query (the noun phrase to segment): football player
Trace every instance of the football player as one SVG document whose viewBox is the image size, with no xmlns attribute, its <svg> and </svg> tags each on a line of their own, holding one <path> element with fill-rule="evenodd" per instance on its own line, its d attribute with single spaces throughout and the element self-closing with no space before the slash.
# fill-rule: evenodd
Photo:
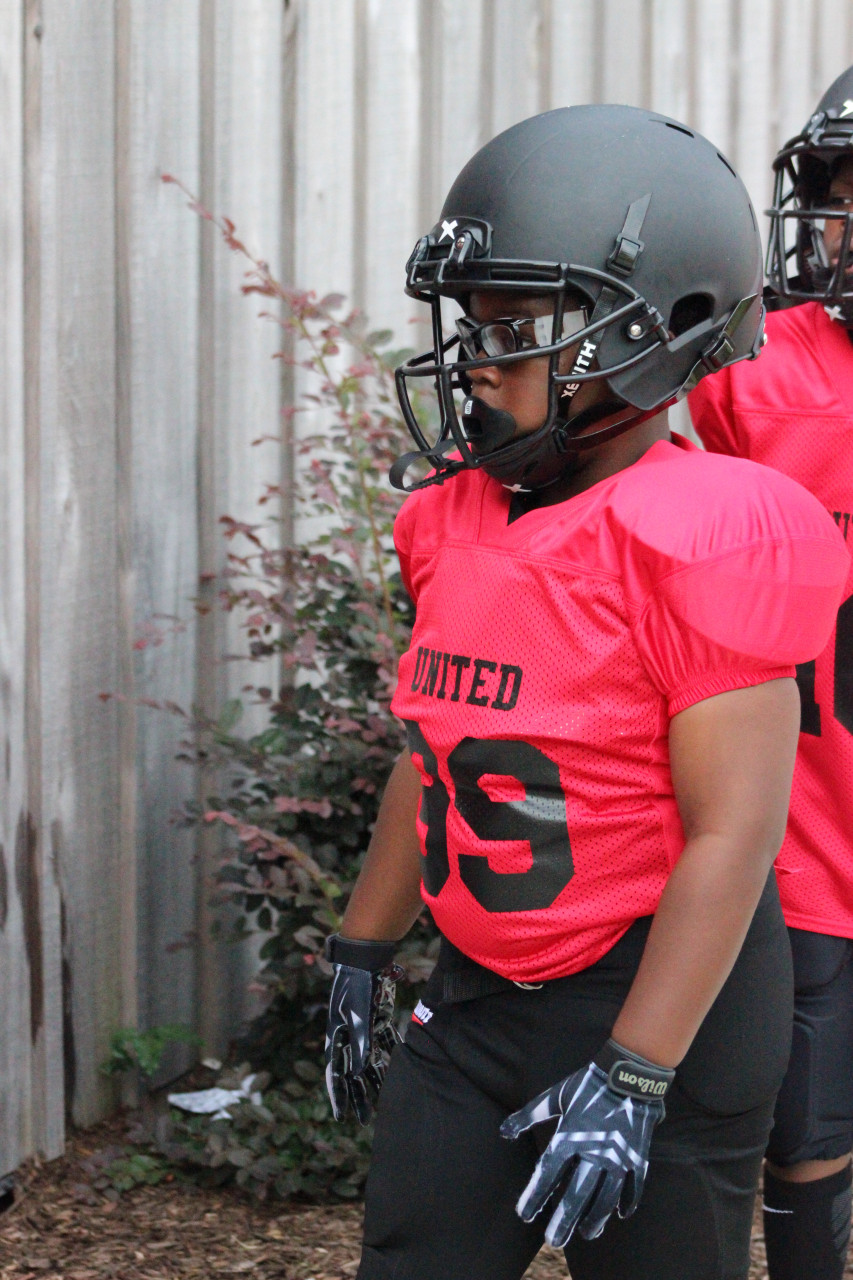
<svg viewBox="0 0 853 1280">
<path fill-rule="evenodd" d="M 358 1280 L 519 1280 L 544 1239 L 565 1249 L 574 1280 L 734 1280 L 747 1275 L 753 1195 L 791 1036 L 790 953 L 771 866 L 783 836 L 800 713 L 793 667 L 824 647 L 850 563 L 838 528 L 813 497 L 785 476 L 747 461 L 712 456 L 669 434 L 665 406 L 710 371 L 758 353 L 763 319 L 759 233 L 744 186 L 714 146 L 682 125 L 641 109 L 601 106 L 560 109 L 517 124 L 480 149 L 455 180 L 435 227 L 418 241 L 407 267 L 407 290 L 432 308 L 432 349 L 397 370 L 399 398 L 417 448 L 394 464 L 392 482 L 412 490 L 394 529 L 403 577 L 417 608 L 410 650 L 402 657 L 393 709 L 408 727 L 408 749 L 394 768 L 362 872 L 328 956 L 335 968 L 327 1035 L 327 1080 L 334 1110 L 368 1119 L 381 1087 Z M 439 961 L 383 1083 L 392 1030 L 393 953 L 425 901 L 443 935 Z M 436 387 L 436 414 L 416 391 L 426 380 Z"/>
<path fill-rule="evenodd" d="M 830 642 L 815 660 L 798 666 L 802 716 L 789 825 L 776 867 L 783 910 L 790 929 L 796 992 L 792 1055 L 775 1114 L 764 1178 L 765 1234 L 771 1280 L 841 1280 L 850 1237 L 853 1128 L 853 580 L 849 580 Z M 770 464 L 808 487 L 835 519 L 846 541 L 853 541 L 849 527 L 853 505 L 853 274 L 853 67 L 832 84 L 802 132 L 783 147 L 776 158 L 768 270 L 771 284 L 783 302 L 798 304 L 769 316 L 767 349 L 756 366 L 737 366 L 703 382 L 691 397 L 690 408 L 697 431 L 709 449 Z"/>
</svg>

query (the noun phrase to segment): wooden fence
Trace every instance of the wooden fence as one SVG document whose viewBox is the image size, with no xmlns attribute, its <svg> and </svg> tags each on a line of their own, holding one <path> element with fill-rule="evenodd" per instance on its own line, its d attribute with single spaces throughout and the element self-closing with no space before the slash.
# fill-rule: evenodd
<svg viewBox="0 0 853 1280">
<path fill-rule="evenodd" d="M 354 0 L 0 0 L 0 793 L 0 1175 L 33 1150 L 53 1156 L 62 1150 L 66 1120 L 90 1123 L 113 1105 L 112 1091 L 98 1069 L 116 1027 L 194 1021 L 213 1048 L 244 1013 L 244 963 L 210 944 L 206 885 L 211 849 L 170 817 L 197 782 L 175 761 L 176 723 L 136 705 L 141 697 L 214 707 L 240 676 L 218 659 L 230 642 L 224 621 L 191 606 L 225 558 L 216 520 L 224 512 L 249 519 L 262 484 L 289 466 L 273 445 L 252 450 L 249 441 L 275 429 L 286 387 L 271 356 L 276 335 L 239 291 L 241 265 L 159 176 L 168 171 L 237 223 L 240 233 L 286 280 L 321 291 L 343 291 L 404 340 L 413 310 L 401 293 L 402 266 L 415 239 L 434 222 L 446 187 L 469 155 L 494 132 L 539 109 L 585 101 L 618 101 L 653 107 L 687 121 L 710 136 L 741 171 L 760 209 L 768 202 L 770 156 L 805 121 L 822 90 L 853 58 L 850 0 Z M 163 646 L 144 643 L 170 617 L 186 628 Z"/>
</svg>

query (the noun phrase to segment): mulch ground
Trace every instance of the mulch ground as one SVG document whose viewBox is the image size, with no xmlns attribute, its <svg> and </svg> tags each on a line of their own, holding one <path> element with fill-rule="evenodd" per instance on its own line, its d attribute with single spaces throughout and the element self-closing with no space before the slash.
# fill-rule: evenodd
<svg viewBox="0 0 853 1280">
<path fill-rule="evenodd" d="M 199 1280 L 203 1277 L 246 1275 L 254 1280 L 353 1280 L 358 1264 L 361 1206 L 260 1206 L 232 1190 L 204 1190 L 174 1181 L 135 1189 L 114 1202 L 92 1188 L 91 1170 L 102 1151 L 122 1142 L 125 1128 L 113 1120 L 71 1137 L 65 1157 L 47 1164 L 30 1164 L 19 1172 L 14 1205 L 0 1216 L 0 1280 Z M 545 1248 L 528 1271 L 526 1280 L 565 1280 L 567 1273 L 561 1253 Z M 750 1280 L 766 1280 L 760 1218 L 756 1219 Z M 853 1278 L 853 1258 L 846 1274 Z"/>
</svg>

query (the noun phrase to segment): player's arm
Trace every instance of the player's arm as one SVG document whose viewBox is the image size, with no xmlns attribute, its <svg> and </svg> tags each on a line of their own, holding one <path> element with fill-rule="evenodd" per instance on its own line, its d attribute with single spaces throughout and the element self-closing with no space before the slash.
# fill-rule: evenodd
<svg viewBox="0 0 853 1280">
<path fill-rule="evenodd" d="M 406 750 L 395 765 L 385 791 L 366 858 L 343 919 L 340 932 L 327 939 L 326 956 L 335 966 L 327 1020 L 325 1054 L 327 1087 L 335 1119 L 344 1119 L 351 1109 L 363 1125 L 370 1120 L 395 1041 L 399 1040 L 394 1021 L 394 985 L 399 972 L 393 964 L 397 941 L 408 931 L 420 911 L 421 861 L 415 823 L 422 782 Z"/>
<path fill-rule="evenodd" d="M 660 899 L 639 970 L 612 1032 L 614 1040 L 655 1063 L 673 1068 L 681 1061 L 737 958 L 756 906 L 784 835 L 799 726 L 799 699 L 794 679 L 779 679 L 748 688 L 726 692 L 693 705 L 672 718 L 669 739 L 672 778 L 686 839 L 685 847 Z"/>
<path fill-rule="evenodd" d="M 422 907 L 420 892 L 422 862 L 415 822 L 421 794 L 421 779 L 408 751 L 404 750 L 395 765 L 387 784 L 363 867 L 353 891 L 341 925 L 341 936 L 353 939 L 379 939 L 397 941 L 410 929 Z"/>
<path fill-rule="evenodd" d="M 799 699 L 793 679 L 783 679 L 709 698 L 673 717 L 670 730 L 671 771 L 687 844 L 662 894 L 638 972 L 608 1041 L 591 1063 L 533 1100 L 502 1123 L 502 1133 L 511 1139 L 543 1121 L 557 1121 L 554 1133 L 517 1205 L 520 1216 L 528 1222 L 562 1189 L 545 1236 L 550 1243 L 562 1247 L 576 1228 L 586 1239 L 599 1235 L 614 1210 L 624 1217 L 635 1211 L 641 1195 L 654 1127 L 664 1116 L 664 1098 L 681 1060 L 736 960 L 784 832 L 799 722 Z"/>
</svg>

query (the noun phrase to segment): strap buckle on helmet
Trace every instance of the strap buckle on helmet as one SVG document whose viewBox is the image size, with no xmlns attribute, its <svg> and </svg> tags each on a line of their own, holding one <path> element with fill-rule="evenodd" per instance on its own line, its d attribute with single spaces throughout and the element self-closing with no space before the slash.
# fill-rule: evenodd
<svg viewBox="0 0 853 1280">
<path fill-rule="evenodd" d="M 734 346 L 727 333 L 724 329 L 717 337 L 712 344 L 701 353 L 702 362 L 710 372 L 717 372 L 729 362 L 734 352 Z"/>
<path fill-rule="evenodd" d="M 707 346 L 700 352 L 699 357 L 681 388 L 680 395 L 685 395 L 695 387 L 700 379 L 707 373 L 714 373 L 728 364 L 742 358 L 754 359 L 760 351 L 764 324 L 763 309 L 752 347 L 744 356 L 738 357 L 732 340 L 736 332 L 755 304 L 760 301 L 760 295 L 754 294 L 743 298 L 733 310 L 725 326 Z"/>
<path fill-rule="evenodd" d="M 645 246 L 640 237 L 642 227 L 651 198 L 651 192 L 633 201 L 630 205 L 621 231 L 617 237 L 615 247 L 607 260 L 607 269 L 626 279 L 633 273 L 638 259 Z"/>
</svg>

